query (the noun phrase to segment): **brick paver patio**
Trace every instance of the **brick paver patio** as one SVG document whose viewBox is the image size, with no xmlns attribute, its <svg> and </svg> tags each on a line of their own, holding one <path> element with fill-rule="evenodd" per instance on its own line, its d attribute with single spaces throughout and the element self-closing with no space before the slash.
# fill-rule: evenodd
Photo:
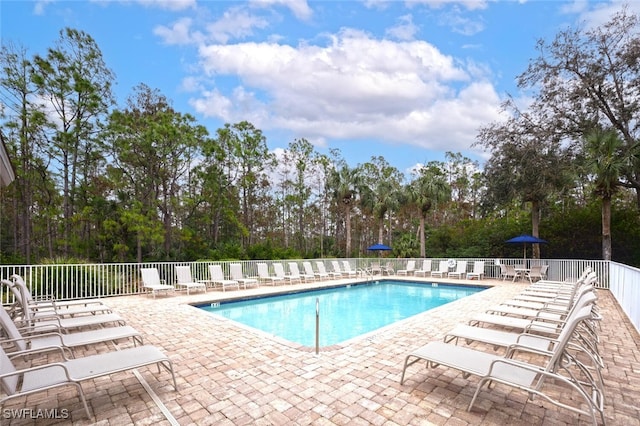
<svg viewBox="0 0 640 426">
<path fill-rule="evenodd" d="M 482 391 L 472 411 L 466 411 L 477 382 L 475 377 L 463 378 L 461 373 L 447 368 L 426 369 L 424 362 L 408 367 L 405 385 L 399 383 L 405 357 L 408 353 L 434 339 L 441 339 L 451 328 L 520 291 L 525 285 L 483 280 L 493 288 L 421 314 L 366 337 L 324 350 L 317 357 L 311 349 L 276 339 L 211 315 L 188 304 L 219 300 L 224 297 L 288 290 L 294 286 L 264 287 L 247 290 L 209 291 L 204 294 L 152 297 L 132 296 L 105 299 L 106 303 L 144 335 L 145 343 L 159 346 L 173 361 L 179 388 L 174 390 L 168 373 L 151 367 L 138 370 L 151 390 L 151 395 L 132 372 L 127 372 L 86 382 L 83 387 L 95 419 L 86 419 L 83 408 L 73 388 L 65 388 L 10 401 L 4 406 L 0 423 L 5 424 L 54 424 L 57 420 L 37 418 L 15 419 L 10 410 L 32 409 L 31 417 L 37 417 L 38 410 L 67 409 L 74 424 L 122 425 L 127 424 L 190 425 L 514 425 L 588 424 L 589 420 L 540 400 L 528 401 L 526 393 L 504 386 Z M 640 336 L 621 311 L 608 291 L 600 289 L 598 302 L 602 316 L 600 349 L 606 363 L 603 373 L 606 386 L 606 421 L 612 425 L 640 425 Z M 88 354 L 114 349 L 109 345 L 95 345 L 80 352 Z M 68 424 L 70 419 L 58 419 L 58 424 Z"/>
</svg>

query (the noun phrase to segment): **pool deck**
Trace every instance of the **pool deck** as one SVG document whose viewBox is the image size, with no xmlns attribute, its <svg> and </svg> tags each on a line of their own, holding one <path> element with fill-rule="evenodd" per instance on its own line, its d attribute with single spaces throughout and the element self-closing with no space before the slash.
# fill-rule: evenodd
<svg viewBox="0 0 640 426">
<path fill-rule="evenodd" d="M 317 356 L 313 349 L 286 342 L 194 308 L 190 304 L 212 302 L 229 298 L 320 286 L 325 283 L 268 286 L 244 290 L 210 290 L 206 292 L 153 297 L 140 295 L 105 299 L 106 303 L 144 335 L 145 343 L 159 346 L 173 362 L 179 389 L 174 391 L 169 373 L 149 367 L 139 369 L 143 383 L 130 371 L 84 382 L 83 387 L 94 419 L 87 419 L 82 405 L 73 388 L 68 387 L 7 401 L 0 416 L 2 424 L 56 424 L 56 420 L 37 418 L 37 410 L 68 409 L 74 424 L 124 425 L 413 425 L 538 425 L 589 424 L 589 419 L 540 400 L 528 401 L 524 392 L 502 385 L 481 392 L 471 412 L 467 408 L 478 381 L 477 377 L 463 378 L 460 372 L 447 368 L 426 369 L 424 361 L 409 367 L 404 385 L 399 384 L 406 354 L 432 340 L 439 340 L 456 325 L 519 292 L 526 284 L 488 280 L 476 281 L 437 279 L 438 282 L 492 285 L 490 289 L 407 319 L 372 334 L 321 350 Z M 602 315 L 600 351 L 606 364 L 603 373 L 606 389 L 605 414 L 608 425 L 640 426 L 640 337 L 608 291 L 598 290 L 598 305 Z M 91 345 L 78 352 L 78 356 L 113 350 L 113 345 Z M 33 409 L 30 418 L 11 418 L 9 410 Z M 491 352 L 492 348 L 474 343 L 477 348 Z M 69 419 L 59 418 L 57 424 L 69 424 Z M 355 280 L 332 280 L 332 285 Z M 130 342 L 122 342 L 119 347 L 131 346 Z"/>
</svg>

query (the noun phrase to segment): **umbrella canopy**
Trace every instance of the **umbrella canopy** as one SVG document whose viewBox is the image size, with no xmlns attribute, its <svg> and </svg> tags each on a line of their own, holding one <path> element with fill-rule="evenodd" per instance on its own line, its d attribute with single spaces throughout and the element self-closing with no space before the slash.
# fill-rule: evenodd
<svg viewBox="0 0 640 426">
<path fill-rule="evenodd" d="M 526 259 L 526 243 L 534 244 L 547 243 L 547 241 L 543 239 L 534 236 L 523 234 L 505 241 L 506 243 L 510 243 L 515 244 L 522 243 L 524 248 L 524 259 Z"/>
<path fill-rule="evenodd" d="M 392 248 L 386 245 L 379 243 L 377 243 L 367 248 L 367 250 L 374 251 L 388 251 L 392 250 Z"/>
<path fill-rule="evenodd" d="M 533 243 L 531 244 L 538 243 L 547 243 L 547 241 L 543 239 L 529 235 L 525 234 L 518 236 L 510 239 L 505 242 L 508 243 Z"/>
</svg>

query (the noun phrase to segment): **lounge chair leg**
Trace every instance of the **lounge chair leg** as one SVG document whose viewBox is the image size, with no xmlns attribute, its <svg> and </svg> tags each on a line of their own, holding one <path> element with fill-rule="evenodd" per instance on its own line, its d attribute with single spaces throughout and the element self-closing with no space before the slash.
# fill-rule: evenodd
<svg viewBox="0 0 640 426">
<path fill-rule="evenodd" d="M 91 420 L 94 420 L 89 410 L 84 393 L 82 387 L 80 383 L 74 383 L 77 389 L 78 394 L 82 402 L 85 409 L 86 415 L 87 413 L 87 418 Z"/>
<path fill-rule="evenodd" d="M 173 363 L 169 360 L 160 363 L 165 369 L 171 373 L 175 390 L 177 391 L 178 389 L 177 383 L 172 364 Z"/>
<path fill-rule="evenodd" d="M 417 358 L 413 361 L 409 363 L 409 358 L 410 360 L 411 355 L 408 355 L 405 359 L 404 367 L 402 373 L 400 382 L 401 386 L 403 384 L 406 371 L 407 367 L 414 364 L 416 362 L 420 360 L 420 358 Z"/>
<path fill-rule="evenodd" d="M 475 391 L 471 401 L 467 409 L 467 411 L 471 411 L 472 408 L 482 387 L 487 379 L 481 379 L 478 384 Z M 489 380 L 489 388 L 490 386 L 492 382 L 493 381 Z"/>
</svg>

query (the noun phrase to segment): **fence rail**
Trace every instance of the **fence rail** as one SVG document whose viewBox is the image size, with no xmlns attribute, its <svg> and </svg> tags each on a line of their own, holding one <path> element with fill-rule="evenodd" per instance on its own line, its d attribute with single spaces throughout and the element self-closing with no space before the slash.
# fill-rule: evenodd
<svg viewBox="0 0 640 426">
<path fill-rule="evenodd" d="M 289 262 L 296 262 L 302 272 L 302 261 L 310 261 L 315 266 L 315 261 L 324 261 L 328 270 L 332 270 L 330 261 L 338 259 L 294 259 L 272 261 L 168 262 L 107 264 L 58 264 L 36 265 L 0 265 L 0 278 L 6 279 L 15 274 L 22 275 L 35 298 L 77 299 L 86 298 L 101 298 L 115 296 L 139 294 L 143 292 L 140 273 L 140 268 L 153 267 L 158 269 L 161 278 L 170 284 L 175 282 L 175 266 L 190 266 L 193 278 L 197 280 L 209 278 L 208 265 L 219 264 L 228 278 L 230 263 L 241 263 L 245 276 L 257 277 L 257 262 L 265 262 L 273 272 L 272 263 L 283 263 L 287 269 Z M 611 290 L 613 295 L 636 328 L 640 331 L 640 269 L 613 262 L 593 260 L 535 259 L 458 258 L 453 260 L 466 260 L 470 270 L 474 261 L 485 261 L 485 277 L 490 278 L 500 278 L 500 263 L 529 266 L 537 264 L 549 265 L 547 279 L 561 281 L 577 277 L 587 267 L 591 267 L 599 278 L 598 287 Z M 374 262 L 396 269 L 405 269 L 408 260 L 415 260 L 417 270 L 422 266 L 423 259 L 350 258 L 341 260 L 347 260 L 353 269 L 368 269 Z M 0 286 L 2 303 L 14 303 L 13 294 L 4 286 Z M 439 261 L 448 259 L 432 258 L 432 269 L 436 270 Z"/>
</svg>

